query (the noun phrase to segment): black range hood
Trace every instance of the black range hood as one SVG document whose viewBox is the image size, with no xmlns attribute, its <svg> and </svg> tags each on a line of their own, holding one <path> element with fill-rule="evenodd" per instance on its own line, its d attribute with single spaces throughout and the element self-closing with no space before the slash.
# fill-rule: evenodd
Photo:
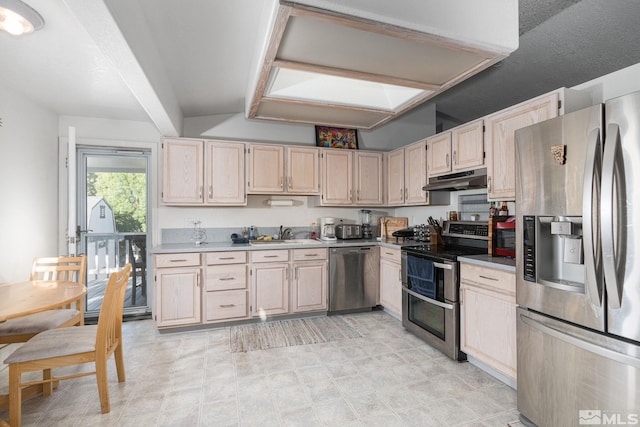
<svg viewBox="0 0 640 427">
<path fill-rule="evenodd" d="M 475 170 L 460 172 L 434 177 L 429 178 L 427 185 L 423 187 L 423 190 L 428 191 L 453 191 L 473 189 L 483 188 L 487 188 L 487 172 L 486 168 L 483 168 Z"/>
</svg>

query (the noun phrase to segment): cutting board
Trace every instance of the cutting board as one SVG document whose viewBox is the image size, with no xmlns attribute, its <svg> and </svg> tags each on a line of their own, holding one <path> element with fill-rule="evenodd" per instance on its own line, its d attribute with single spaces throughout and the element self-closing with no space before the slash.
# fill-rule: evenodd
<svg viewBox="0 0 640 427">
<path fill-rule="evenodd" d="M 389 239 L 393 238 L 392 233 L 398 230 L 408 228 L 408 217 L 380 217 L 378 223 L 378 229 L 380 234 L 381 227 L 383 223 L 386 225 L 385 230 L 386 231 L 385 236 L 381 236 L 381 237 Z"/>
</svg>

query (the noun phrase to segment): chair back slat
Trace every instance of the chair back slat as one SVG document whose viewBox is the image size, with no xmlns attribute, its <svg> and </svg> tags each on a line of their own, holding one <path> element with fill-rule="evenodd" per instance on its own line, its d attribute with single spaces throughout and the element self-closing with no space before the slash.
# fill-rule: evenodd
<svg viewBox="0 0 640 427">
<path fill-rule="evenodd" d="M 111 273 L 106 288 L 99 316 L 97 333 L 96 338 L 96 351 L 98 355 L 109 356 L 113 350 L 121 340 L 122 326 L 122 315 L 125 295 L 131 270 L 131 264 L 127 263 L 121 271 Z"/>
<path fill-rule="evenodd" d="M 41 280 L 50 281 L 59 280 L 76 282 L 86 286 L 86 255 L 74 257 L 52 257 L 38 258 L 34 259 L 31 273 L 30 280 Z"/>
</svg>

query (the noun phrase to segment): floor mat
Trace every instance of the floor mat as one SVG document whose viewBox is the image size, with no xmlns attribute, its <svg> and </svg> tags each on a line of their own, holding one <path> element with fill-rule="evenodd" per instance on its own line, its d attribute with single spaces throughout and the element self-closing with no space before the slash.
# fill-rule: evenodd
<svg viewBox="0 0 640 427">
<path fill-rule="evenodd" d="M 362 337 L 359 333 L 339 316 L 326 316 L 310 318 L 285 320 L 233 326 L 230 329 L 230 352 L 242 352 L 307 344 L 320 343 Z"/>
</svg>

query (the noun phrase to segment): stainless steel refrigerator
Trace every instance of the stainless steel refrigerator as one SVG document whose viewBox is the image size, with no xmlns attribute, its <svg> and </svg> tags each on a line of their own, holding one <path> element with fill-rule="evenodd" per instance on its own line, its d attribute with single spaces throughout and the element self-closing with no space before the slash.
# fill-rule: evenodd
<svg viewBox="0 0 640 427">
<path fill-rule="evenodd" d="M 638 92 L 516 131 L 516 187 L 517 335 L 517 404 L 524 421 L 541 426 L 640 424 L 640 92 Z"/>
</svg>

